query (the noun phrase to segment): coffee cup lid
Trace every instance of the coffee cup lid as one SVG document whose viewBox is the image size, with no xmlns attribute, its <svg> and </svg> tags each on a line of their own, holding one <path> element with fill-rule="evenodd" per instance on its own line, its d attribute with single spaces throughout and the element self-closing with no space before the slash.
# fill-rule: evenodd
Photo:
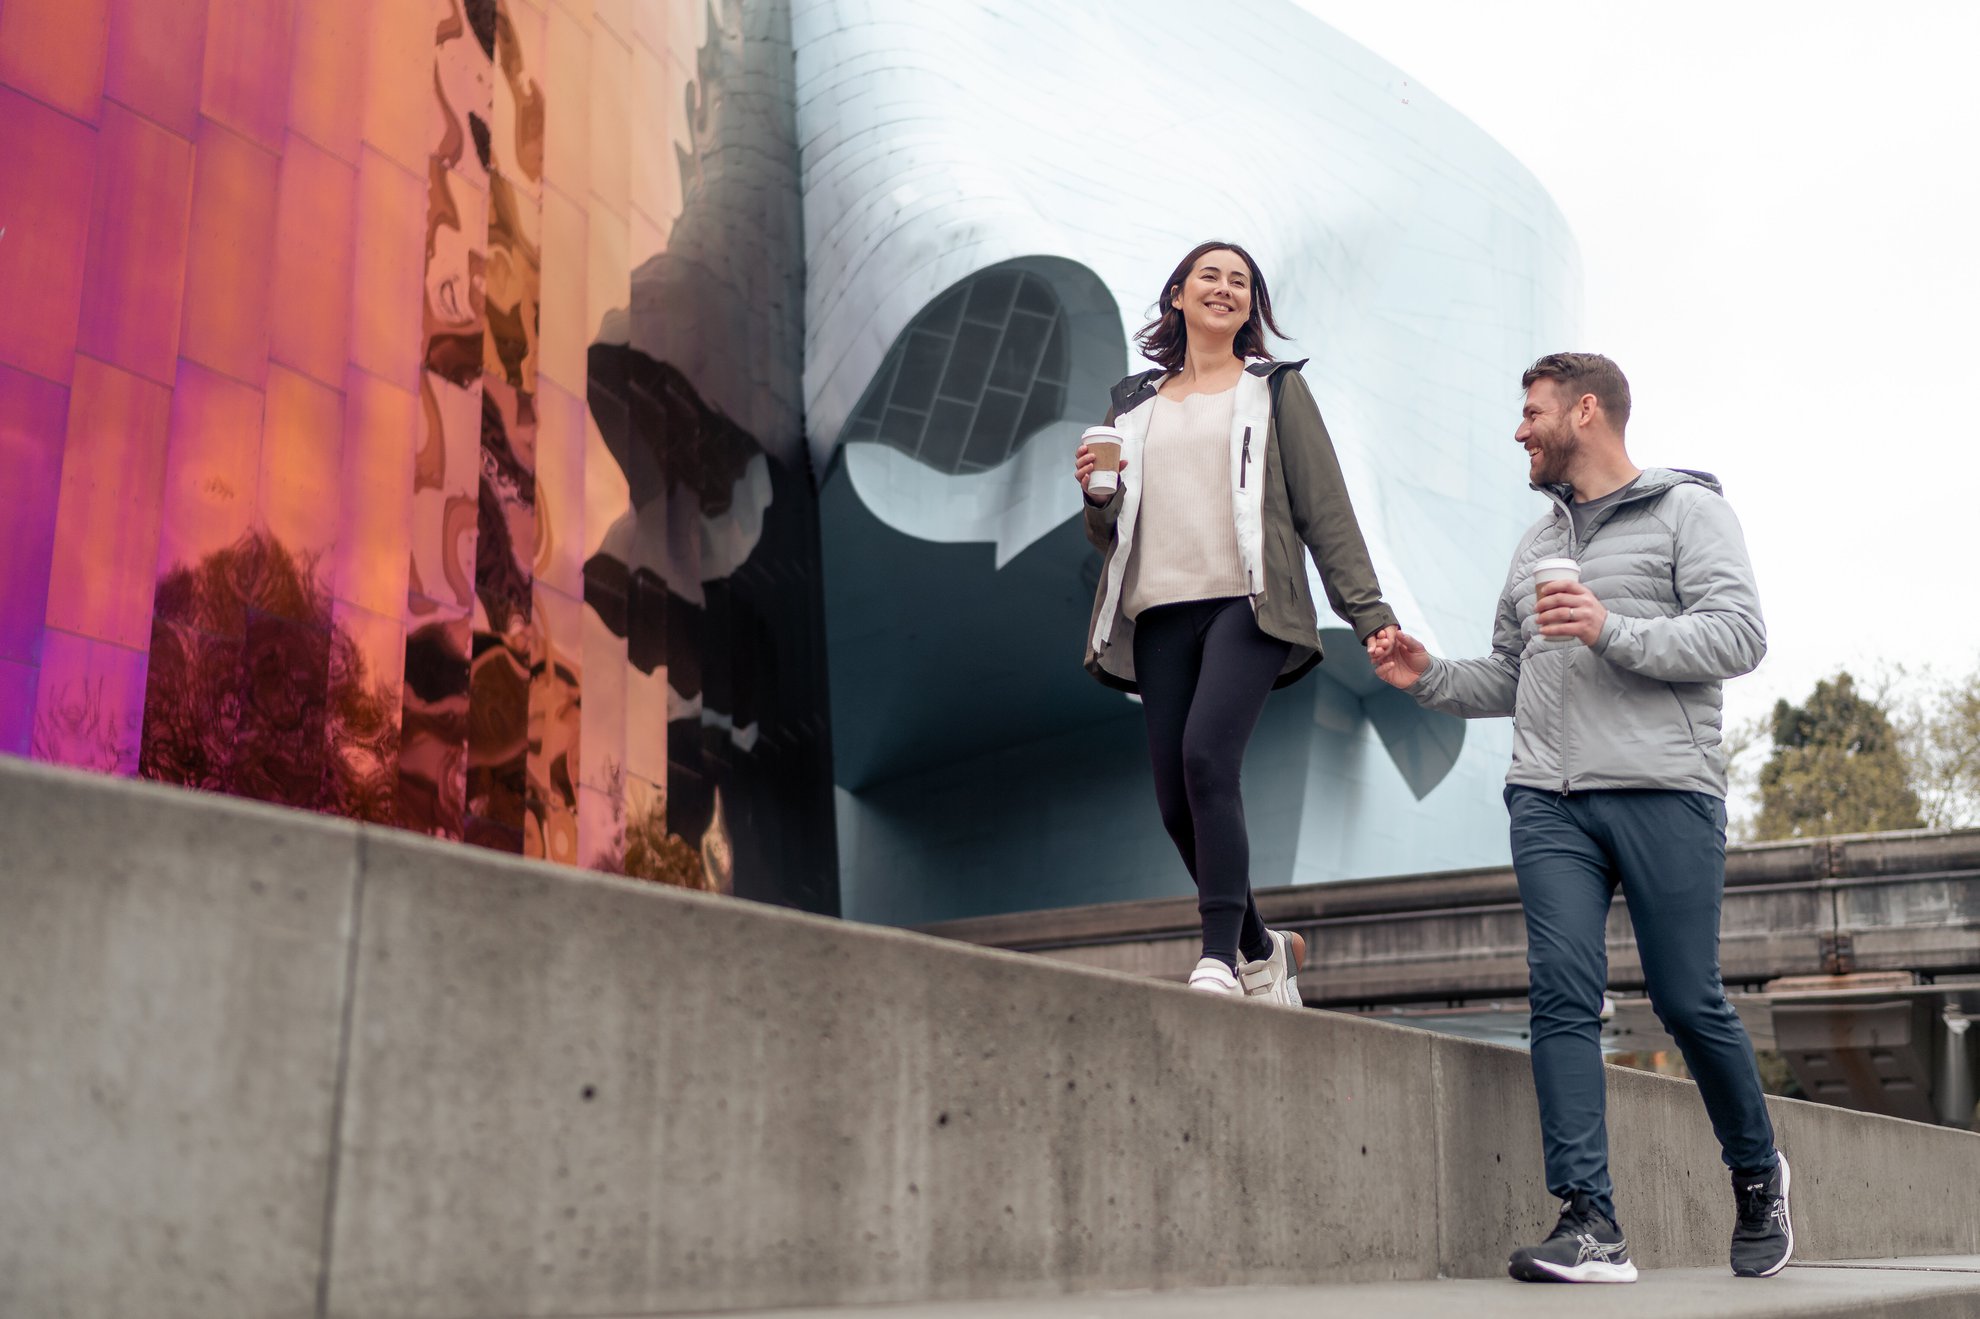
<svg viewBox="0 0 1980 1319">
<path fill-rule="evenodd" d="M 1119 441 L 1122 437 L 1120 431 L 1115 427 L 1107 425 L 1098 425 L 1087 428 L 1082 434 L 1081 441 L 1085 443 L 1097 438 Z"/>
<path fill-rule="evenodd" d="M 1535 572 L 1550 570 L 1572 570 L 1578 574 L 1580 566 L 1575 559 L 1564 557 L 1554 557 L 1537 560 L 1533 566 Z"/>
</svg>

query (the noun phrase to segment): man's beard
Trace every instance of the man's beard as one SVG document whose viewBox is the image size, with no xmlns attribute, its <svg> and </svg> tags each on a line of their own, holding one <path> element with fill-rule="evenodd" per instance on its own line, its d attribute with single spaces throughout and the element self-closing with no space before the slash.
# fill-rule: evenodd
<svg viewBox="0 0 1980 1319">
<path fill-rule="evenodd" d="M 1544 436 L 1536 434 L 1535 438 L 1540 441 L 1541 450 L 1538 465 L 1533 476 L 1533 483 L 1539 485 L 1561 484 L 1567 481 L 1569 466 L 1579 450 L 1579 438 L 1570 431 Z"/>
</svg>

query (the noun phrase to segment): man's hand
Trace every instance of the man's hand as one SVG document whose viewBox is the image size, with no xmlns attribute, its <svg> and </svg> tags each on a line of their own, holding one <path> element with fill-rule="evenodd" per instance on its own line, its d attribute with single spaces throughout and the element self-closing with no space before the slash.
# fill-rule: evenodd
<svg viewBox="0 0 1980 1319">
<path fill-rule="evenodd" d="M 1095 499 L 1088 489 L 1088 481 L 1096 466 L 1096 458 L 1089 446 L 1083 444 L 1076 450 L 1075 461 L 1075 476 L 1088 502 L 1097 505 L 1105 504 L 1112 497 L 1111 493 L 1104 499 Z M 1128 465 L 1128 461 L 1124 459 L 1119 462 L 1117 471 L 1124 472 Z"/>
<path fill-rule="evenodd" d="M 1366 643 L 1369 660 L 1381 680 L 1398 689 L 1406 689 L 1414 685 L 1429 667 L 1430 657 L 1423 644 L 1391 624 L 1370 635 Z"/>
<path fill-rule="evenodd" d="M 1537 621 L 1542 635 L 1549 637 L 1574 638 L 1591 647 L 1599 637 L 1607 617 L 1607 611 L 1598 598 L 1579 582 L 1557 581 L 1542 584 L 1539 588 Z"/>
</svg>

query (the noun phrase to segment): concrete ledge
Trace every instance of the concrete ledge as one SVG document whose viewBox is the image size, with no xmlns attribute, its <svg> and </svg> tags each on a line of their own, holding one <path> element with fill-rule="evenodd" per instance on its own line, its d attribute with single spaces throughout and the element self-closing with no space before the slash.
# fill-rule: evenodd
<svg viewBox="0 0 1980 1319">
<path fill-rule="evenodd" d="M 1378 1023 L 1211 999 L 1145 980 L 576 872 L 296 813 L 0 759 L 0 837 L 14 861 L 0 878 L 0 1158 L 11 1180 L 0 1205 L 0 1314 L 499 1316 L 621 1315 L 1276 1282 L 1343 1282 L 1496 1273 L 1508 1245 L 1550 1225 L 1525 1055 Z M 1980 1179 L 1980 1136 L 1784 1101 L 1775 1114 L 1795 1167 L 1803 1258 L 1980 1253 L 1980 1218 L 1963 1211 Z M 1621 1210 L 1643 1265 L 1722 1265 L 1731 1219 L 1726 1177 L 1690 1085 L 1612 1070 L 1612 1127 Z M 118 1079 L 115 1103 L 89 1096 L 104 1076 Z"/>
<path fill-rule="evenodd" d="M 830 1319 L 860 1313 L 907 1319 L 1194 1319 L 1209 1314 L 1241 1314 L 1247 1319 L 1312 1319 L 1316 1316 L 1377 1316 L 1387 1319 L 1588 1319 L 1591 1314 L 1613 1319 L 1961 1319 L 1980 1313 L 1980 1258 L 1956 1257 L 1883 1263 L 1792 1268 L 1770 1281 L 1739 1280 L 1720 1269 L 1646 1271 L 1635 1286 L 1599 1288 L 1526 1286 L 1507 1279 L 1423 1281 L 1062 1298 L 1025 1302 L 957 1302 L 872 1309 L 758 1311 L 735 1319 Z"/>
</svg>

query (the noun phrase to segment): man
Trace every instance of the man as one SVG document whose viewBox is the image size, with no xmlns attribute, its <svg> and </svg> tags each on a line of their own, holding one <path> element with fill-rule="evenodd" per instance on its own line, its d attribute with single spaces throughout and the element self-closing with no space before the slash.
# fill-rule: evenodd
<svg viewBox="0 0 1980 1319">
<path fill-rule="evenodd" d="M 1753 669 L 1765 652 L 1764 626 L 1740 527 L 1714 478 L 1698 472 L 1636 468 L 1624 449 L 1630 390 L 1617 365 L 1599 354 L 1555 353 L 1525 371 L 1523 419 L 1514 436 L 1530 456 L 1530 481 L 1553 505 L 1520 539 L 1498 606 L 1491 654 L 1475 660 L 1434 659 L 1414 637 L 1370 638 L 1368 651 L 1380 677 L 1432 708 L 1469 718 L 1512 716 L 1516 733 L 1506 790 L 1513 858 L 1528 934 L 1532 1057 L 1550 1191 L 1564 1201 L 1558 1224 L 1546 1241 L 1513 1252 L 1508 1271 L 1522 1281 L 1629 1282 L 1637 1277 L 1611 1199 L 1599 1017 L 1606 981 L 1604 923 L 1618 883 L 1633 923 L 1651 1004 L 1694 1075 L 1732 1176 L 1738 1218 L 1730 1255 L 1736 1275 L 1773 1276 L 1792 1255 L 1788 1162 L 1777 1152 L 1749 1037 L 1725 998 L 1717 962 L 1726 816 L 1720 682 Z M 1535 593 L 1535 563 L 1552 557 L 1578 561 L 1580 581 L 1550 580 Z"/>
</svg>

